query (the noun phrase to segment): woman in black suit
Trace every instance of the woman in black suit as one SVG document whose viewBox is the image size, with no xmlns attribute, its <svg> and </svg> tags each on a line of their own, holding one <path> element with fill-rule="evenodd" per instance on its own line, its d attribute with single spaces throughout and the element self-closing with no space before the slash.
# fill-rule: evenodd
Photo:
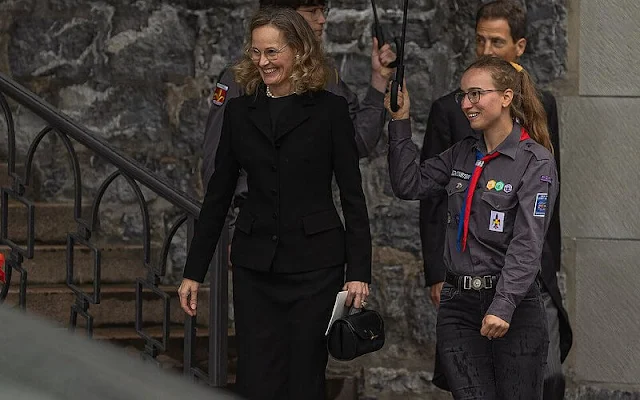
<svg viewBox="0 0 640 400">
<path fill-rule="evenodd" d="M 342 288 L 349 291 L 348 304 L 359 308 L 368 296 L 371 273 L 371 241 L 367 211 L 362 187 L 354 131 L 345 99 L 323 90 L 329 70 L 319 42 L 304 19 L 294 9 L 262 9 L 253 17 L 245 47 L 246 55 L 234 68 L 236 79 L 247 95 L 230 100 L 225 111 L 221 141 L 217 152 L 215 172 L 210 180 L 187 260 L 179 293 L 182 306 L 187 314 L 195 315 L 199 282 L 203 281 L 216 246 L 241 168 L 248 174 L 248 195 L 238 217 L 232 247 L 234 303 L 238 357 L 237 385 L 240 393 L 251 399 L 324 399 L 324 375 L 328 357 L 324 335 L 337 292 Z M 346 230 L 333 203 L 331 184 L 334 175 L 338 183 Z"/>
</svg>

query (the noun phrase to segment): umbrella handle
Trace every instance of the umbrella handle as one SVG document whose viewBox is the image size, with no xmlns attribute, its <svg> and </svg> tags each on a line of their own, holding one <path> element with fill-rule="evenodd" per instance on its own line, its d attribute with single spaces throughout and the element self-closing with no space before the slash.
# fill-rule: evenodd
<svg viewBox="0 0 640 400">
<path fill-rule="evenodd" d="M 391 83 L 390 102 L 391 110 L 396 113 L 399 109 L 398 100 L 398 96 L 399 86 L 398 82 L 394 80 Z"/>
</svg>

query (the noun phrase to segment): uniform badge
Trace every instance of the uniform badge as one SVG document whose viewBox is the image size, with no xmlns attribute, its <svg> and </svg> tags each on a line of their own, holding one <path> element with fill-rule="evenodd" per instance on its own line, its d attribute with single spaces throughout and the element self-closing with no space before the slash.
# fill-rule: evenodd
<svg viewBox="0 0 640 400">
<path fill-rule="evenodd" d="M 494 189 L 496 185 L 496 181 L 494 180 L 489 180 L 487 183 L 486 187 L 489 191 L 490 190 Z"/>
<path fill-rule="evenodd" d="M 505 212 L 491 211 L 489 230 L 491 231 L 498 232 L 503 232 L 504 230 L 504 222 Z"/>
<path fill-rule="evenodd" d="M 513 188 L 511 184 L 506 184 L 504 187 L 504 192 L 508 194 L 509 193 L 513 190 Z"/>
<path fill-rule="evenodd" d="M 495 185 L 495 189 L 496 191 L 500 191 L 503 190 L 504 186 L 504 182 L 500 181 L 498 181 Z"/>
<path fill-rule="evenodd" d="M 229 88 L 225 85 L 219 82 L 216 84 L 216 88 L 213 93 L 211 97 L 211 103 L 216 105 L 219 106 L 223 105 L 226 99 L 227 92 Z"/>
<path fill-rule="evenodd" d="M 548 193 L 537 193 L 534 208 L 533 215 L 536 217 L 545 217 L 548 205 Z"/>
<path fill-rule="evenodd" d="M 543 175 L 540 177 L 540 181 L 550 183 L 551 185 L 552 181 L 552 178 L 549 176 Z"/>
</svg>

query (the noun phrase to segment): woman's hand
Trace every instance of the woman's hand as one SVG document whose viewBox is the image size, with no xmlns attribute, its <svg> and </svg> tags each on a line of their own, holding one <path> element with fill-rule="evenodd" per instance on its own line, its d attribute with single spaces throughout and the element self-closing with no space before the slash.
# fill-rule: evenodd
<svg viewBox="0 0 640 400">
<path fill-rule="evenodd" d="M 406 81 L 404 81 L 401 89 L 398 90 L 398 97 L 397 102 L 399 107 L 398 111 L 395 112 L 391 110 L 390 102 L 391 94 L 391 84 L 389 84 L 389 89 L 385 95 L 384 104 L 386 108 L 389 112 L 393 120 L 409 119 L 409 115 L 410 105 L 410 100 L 408 90 L 406 86 Z"/>
<path fill-rule="evenodd" d="M 352 306 L 356 308 L 361 308 L 366 306 L 366 300 L 369 295 L 369 284 L 364 282 L 356 281 L 351 281 L 344 284 L 343 290 L 349 291 L 344 305 L 348 307 Z"/>
<path fill-rule="evenodd" d="M 184 278 L 178 290 L 181 307 L 189 316 L 195 316 L 197 307 L 197 295 L 200 283 L 196 281 Z"/>
<path fill-rule="evenodd" d="M 483 318 L 482 326 L 480 331 L 481 335 L 486 337 L 490 340 L 494 338 L 500 338 L 504 336 L 507 332 L 510 326 L 510 324 L 495 315 L 488 314 Z"/>
</svg>

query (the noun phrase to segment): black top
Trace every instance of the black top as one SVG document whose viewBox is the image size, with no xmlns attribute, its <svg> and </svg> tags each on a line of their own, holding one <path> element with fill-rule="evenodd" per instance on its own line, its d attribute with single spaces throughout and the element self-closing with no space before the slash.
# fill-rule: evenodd
<svg viewBox="0 0 640 400">
<path fill-rule="evenodd" d="M 291 107 L 296 96 L 295 94 L 285 96 L 273 98 L 268 98 L 269 109 L 271 118 L 271 122 L 272 132 L 274 135 L 273 139 L 275 139 L 275 134 L 278 123 L 278 118 L 284 109 Z"/>
<path fill-rule="evenodd" d="M 221 137 L 216 156 L 216 167 L 209 183 L 187 258 L 183 277 L 202 282 L 216 247 L 241 169 L 246 170 L 248 186 L 247 196 L 237 218 L 231 253 L 233 266 L 278 273 L 297 273 L 346 264 L 346 281 L 371 281 L 371 239 L 368 216 L 362 185 L 354 129 L 346 99 L 325 91 L 317 91 L 296 95 L 284 100 L 290 106 L 280 109 L 276 130 L 272 130 L 270 102 L 265 93 L 234 98 L 227 103 Z M 335 207 L 331 187 L 334 175 L 339 188 L 346 230 Z"/>
</svg>

